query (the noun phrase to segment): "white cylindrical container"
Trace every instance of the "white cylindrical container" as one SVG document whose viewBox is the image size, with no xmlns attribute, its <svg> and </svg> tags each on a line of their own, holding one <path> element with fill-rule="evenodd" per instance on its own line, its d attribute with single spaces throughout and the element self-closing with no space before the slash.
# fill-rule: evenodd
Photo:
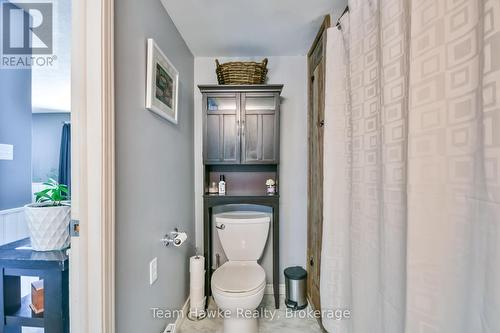
<svg viewBox="0 0 500 333">
<path fill-rule="evenodd" d="M 204 314 L 205 308 L 205 297 L 204 293 L 205 285 L 205 258 L 202 256 L 194 256 L 190 258 L 190 317 L 200 317 Z"/>
</svg>

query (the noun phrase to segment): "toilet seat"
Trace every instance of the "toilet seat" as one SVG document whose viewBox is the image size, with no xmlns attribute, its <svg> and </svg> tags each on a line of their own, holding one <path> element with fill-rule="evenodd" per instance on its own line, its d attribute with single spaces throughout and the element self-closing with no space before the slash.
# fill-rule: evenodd
<svg viewBox="0 0 500 333">
<path fill-rule="evenodd" d="M 212 289 L 216 289 L 217 292 L 234 296 L 232 297 L 238 296 L 242 297 L 254 294 L 259 292 L 265 287 L 266 283 L 265 270 L 256 262 L 237 262 L 229 261 L 224 264 L 215 271 L 212 277 Z"/>
</svg>

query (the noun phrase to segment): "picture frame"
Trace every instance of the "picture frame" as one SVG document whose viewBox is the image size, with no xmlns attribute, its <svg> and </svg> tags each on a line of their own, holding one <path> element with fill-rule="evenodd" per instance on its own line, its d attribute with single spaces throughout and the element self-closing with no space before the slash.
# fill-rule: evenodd
<svg viewBox="0 0 500 333">
<path fill-rule="evenodd" d="M 147 41 L 147 67 L 146 90 L 146 108 L 174 124 L 178 124 L 178 92 L 179 74 L 177 70 L 151 37 Z"/>
</svg>

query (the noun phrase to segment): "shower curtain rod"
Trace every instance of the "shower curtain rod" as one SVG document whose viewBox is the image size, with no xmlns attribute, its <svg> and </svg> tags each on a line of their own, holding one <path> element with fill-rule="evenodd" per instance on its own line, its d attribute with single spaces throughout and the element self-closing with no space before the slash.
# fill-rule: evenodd
<svg viewBox="0 0 500 333">
<path fill-rule="evenodd" d="M 341 28 L 341 23 L 340 21 L 345 14 L 349 12 L 349 6 L 346 6 L 345 10 L 343 12 L 340 16 L 337 21 L 336 26 L 340 31 Z"/>
</svg>

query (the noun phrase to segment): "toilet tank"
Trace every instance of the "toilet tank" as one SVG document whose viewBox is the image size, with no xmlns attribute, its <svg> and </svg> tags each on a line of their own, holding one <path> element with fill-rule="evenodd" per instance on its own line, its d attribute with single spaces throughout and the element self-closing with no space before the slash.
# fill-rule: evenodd
<svg viewBox="0 0 500 333">
<path fill-rule="evenodd" d="M 270 218 L 267 214 L 263 213 L 247 211 L 236 211 L 232 212 L 221 213 L 215 215 L 215 221 L 218 234 L 220 241 L 227 258 L 231 261 L 256 261 L 262 256 L 267 240 L 270 223 Z"/>
</svg>

